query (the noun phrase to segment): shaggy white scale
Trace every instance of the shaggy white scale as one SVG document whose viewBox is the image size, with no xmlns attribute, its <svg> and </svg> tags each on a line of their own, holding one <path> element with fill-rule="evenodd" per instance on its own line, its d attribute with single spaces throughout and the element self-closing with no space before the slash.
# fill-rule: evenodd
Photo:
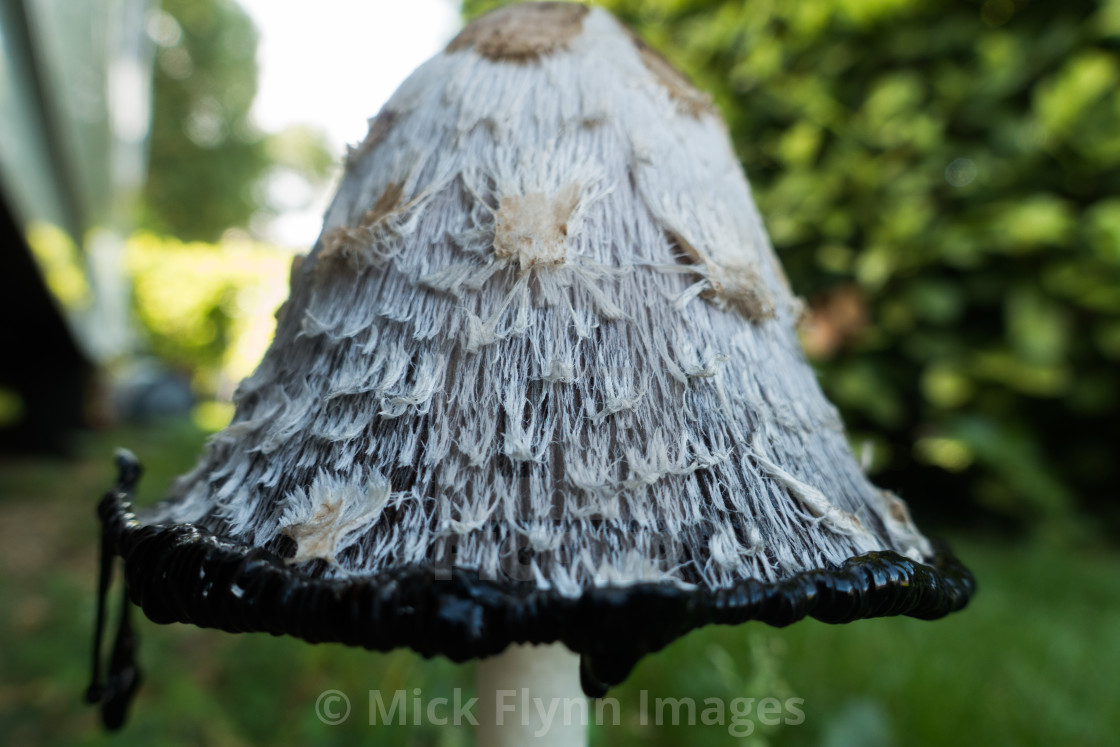
<svg viewBox="0 0 1120 747">
<path fill-rule="evenodd" d="M 485 578 L 515 578 L 572 597 L 589 587 L 651 581 L 719 590 L 751 577 L 770 583 L 875 550 L 891 550 L 922 562 L 934 554 L 899 499 L 870 485 L 849 450 L 841 421 L 804 360 L 794 330 L 800 307 L 783 276 L 722 123 L 704 96 L 605 12 L 580 6 L 543 6 L 527 12 L 559 14 L 532 34 L 516 33 L 517 13 L 487 16 L 411 75 L 372 122 L 367 140 L 349 154 L 348 169 L 314 250 L 293 268 L 291 297 L 281 312 L 276 338 L 260 366 L 237 390 L 234 423 L 214 437 L 197 467 L 178 482 L 167 500 L 140 516 L 141 523 L 192 522 L 245 544 L 274 548 L 312 576 L 353 578 L 411 564 L 475 569 Z"/>
</svg>

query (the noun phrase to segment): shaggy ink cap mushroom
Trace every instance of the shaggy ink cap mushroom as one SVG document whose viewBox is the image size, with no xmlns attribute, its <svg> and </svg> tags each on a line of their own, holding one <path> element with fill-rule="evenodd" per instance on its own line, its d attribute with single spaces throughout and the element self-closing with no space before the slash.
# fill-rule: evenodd
<svg viewBox="0 0 1120 747">
<path fill-rule="evenodd" d="M 580 655 L 583 690 L 596 697 L 624 679 L 638 660 L 699 626 L 758 620 L 780 626 L 808 616 L 835 623 L 891 614 L 933 619 L 965 606 L 975 586 L 967 570 L 918 531 L 901 499 L 870 484 L 849 449 L 839 414 L 823 395 L 794 334 L 800 306 L 783 275 L 719 115 L 686 78 L 601 9 L 561 2 L 502 8 L 474 22 L 399 87 L 351 154 L 318 243 L 294 269 L 274 340 L 259 367 L 235 392 L 236 415 L 162 502 L 141 511 L 131 506 L 139 471 L 133 456 L 120 454 L 121 480 L 102 502 L 105 590 L 112 557 L 123 557 L 128 599 L 153 620 L 337 642 L 382 651 L 403 647 L 460 661 L 497 654 L 515 643 L 560 642 Z M 90 695 L 117 724 L 137 681 L 125 629 L 104 685 L 98 673 Z"/>
</svg>

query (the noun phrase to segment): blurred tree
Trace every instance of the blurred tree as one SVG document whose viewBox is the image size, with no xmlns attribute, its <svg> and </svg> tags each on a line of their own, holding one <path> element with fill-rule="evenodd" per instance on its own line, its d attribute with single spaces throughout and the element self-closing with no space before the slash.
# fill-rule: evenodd
<svg viewBox="0 0 1120 747">
<path fill-rule="evenodd" d="M 290 255 L 269 246 L 249 243 L 244 232 L 225 233 L 229 228 L 246 228 L 255 214 L 305 207 L 291 202 L 291 193 L 311 199 L 314 189 L 291 189 L 292 177 L 313 187 L 327 179 L 337 165 L 323 132 L 297 124 L 277 133 L 259 133 L 248 120 L 257 89 L 257 32 L 251 20 L 234 0 L 162 0 L 161 9 L 148 15 L 147 31 L 157 45 L 148 182 L 143 197 L 138 233 L 129 242 L 127 260 L 132 282 L 132 309 L 145 332 L 148 348 L 168 365 L 191 372 L 194 389 L 203 397 L 228 398 L 234 382 L 250 372 L 271 336 L 272 313 L 283 298 Z M 269 185 L 288 186 L 287 194 L 270 195 Z"/>
<path fill-rule="evenodd" d="M 141 217 L 142 228 L 188 240 L 214 240 L 230 226 L 245 226 L 258 205 L 253 188 L 271 165 L 264 137 L 250 126 L 249 112 L 257 90 L 257 30 L 246 14 L 233 0 L 163 0 L 161 11 L 150 16 L 149 31 L 158 44 L 154 83 L 149 175 Z"/>
<path fill-rule="evenodd" d="M 249 16 L 232 0 L 162 0 L 162 9 L 149 16 L 148 31 L 157 44 L 149 170 L 140 223 L 140 228 L 189 241 L 213 241 L 230 227 L 246 227 L 253 213 L 299 208 L 303 205 L 272 205 L 263 185 L 270 178 L 291 175 L 314 186 L 327 179 L 337 164 L 322 131 L 296 125 L 277 133 L 260 133 L 248 120 L 257 89 L 257 32 Z"/>
<path fill-rule="evenodd" d="M 1093 509 L 1116 533 L 1120 520 L 1115 491 L 1120 479 L 1120 198 L 1120 3 L 1085 0 L 1051 3 L 1026 0 L 751 0 L 601 0 L 715 97 L 724 115 L 775 244 L 796 288 L 809 297 L 814 313 L 804 340 L 830 396 L 841 408 L 854 438 L 874 443 L 876 479 L 910 497 L 920 514 L 981 506 L 987 515 L 1066 536 L 1079 525 L 1077 508 Z M 465 0 L 468 17 L 506 2 Z"/>
</svg>

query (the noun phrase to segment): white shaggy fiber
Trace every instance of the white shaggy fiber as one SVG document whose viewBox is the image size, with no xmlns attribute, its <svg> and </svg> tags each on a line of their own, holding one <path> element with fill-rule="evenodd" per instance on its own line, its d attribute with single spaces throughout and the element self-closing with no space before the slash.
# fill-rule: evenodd
<svg viewBox="0 0 1120 747">
<path fill-rule="evenodd" d="M 487 578 L 521 580 L 571 596 L 590 586 L 654 581 L 719 589 L 751 577 L 769 582 L 885 548 L 922 561 L 933 554 L 899 499 L 870 485 L 849 450 L 837 411 L 824 397 L 794 335 L 798 306 L 782 275 L 721 120 L 699 93 L 602 9 L 553 5 L 500 11 L 478 23 L 410 77 L 373 121 L 366 142 L 351 152 L 347 171 L 314 250 L 296 266 L 274 342 L 257 371 L 238 388 L 234 423 L 213 438 L 196 469 L 178 480 L 168 499 L 140 517 L 146 523 L 193 522 L 243 543 L 275 549 L 314 576 L 359 577 L 411 564 L 475 569 Z M 535 14 L 565 21 L 507 43 Z"/>
</svg>

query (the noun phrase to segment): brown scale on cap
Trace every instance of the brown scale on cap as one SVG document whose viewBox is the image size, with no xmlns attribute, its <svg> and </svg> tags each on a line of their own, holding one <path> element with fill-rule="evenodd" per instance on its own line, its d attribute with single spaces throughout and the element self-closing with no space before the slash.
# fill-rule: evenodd
<svg viewBox="0 0 1120 747">
<path fill-rule="evenodd" d="M 384 107 L 378 115 L 369 122 L 369 129 L 366 137 L 359 146 L 350 148 L 346 159 L 348 167 L 372 151 L 388 134 L 396 123 L 400 116 L 398 112 Z"/>
<path fill-rule="evenodd" d="M 322 240 L 323 248 L 318 257 L 319 265 L 324 266 L 333 261 L 350 256 L 351 251 L 360 244 L 364 236 L 362 229 L 349 226 L 340 226 L 326 233 Z"/>
<path fill-rule="evenodd" d="M 287 559 L 287 563 L 292 565 L 318 558 L 331 562 L 335 562 L 335 552 L 341 535 L 353 527 L 340 522 L 341 501 L 323 503 L 309 520 L 281 528 L 279 532 L 296 542 L 297 548 L 295 555 Z"/>
<path fill-rule="evenodd" d="M 706 114 L 718 114 L 709 95 L 696 89 L 686 76 L 676 68 L 663 56 L 627 27 L 626 32 L 633 42 L 643 63 L 665 89 L 681 113 L 696 117 Z"/>
<path fill-rule="evenodd" d="M 321 267 L 329 267 L 339 260 L 357 261 L 362 252 L 362 247 L 373 241 L 378 227 L 385 219 L 407 206 L 401 206 L 402 185 L 398 183 L 389 183 L 373 206 L 364 212 L 360 224 L 356 226 L 340 226 L 329 231 L 323 238 L 323 248 L 318 258 Z"/>
<path fill-rule="evenodd" d="M 494 253 L 501 259 L 517 262 L 522 270 L 543 266 L 556 266 L 564 263 L 566 256 L 566 238 L 568 230 L 568 222 L 578 202 L 579 194 L 578 185 L 571 184 L 552 197 L 537 193 L 520 196 L 502 196 L 495 219 Z"/>
<path fill-rule="evenodd" d="M 398 183 L 389 183 L 384 191 L 373 206 L 362 215 L 362 227 L 369 227 L 375 224 L 395 210 L 400 202 L 402 195 L 402 186 Z"/>
<path fill-rule="evenodd" d="M 708 280 L 709 288 L 700 294 L 703 298 L 712 300 L 719 306 L 736 311 L 752 321 L 760 321 L 774 317 L 774 300 L 757 270 L 749 265 L 730 265 L 717 262 L 678 233 L 670 230 L 667 236 L 676 249 L 678 261 L 684 264 L 698 265 L 704 269 L 697 273 Z"/>
<path fill-rule="evenodd" d="M 889 507 L 889 511 L 892 518 L 901 524 L 910 525 L 912 521 L 907 505 L 898 497 L 884 490 L 883 493 L 887 499 Z"/>
<path fill-rule="evenodd" d="M 583 5 L 561 2 L 539 2 L 502 8 L 486 14 L 470 24 L 447 45 L 446 52 L 452 52 L 472 48 L 480 55 L 494 61 L 529 62 L 563 48 L 581 33 L 583 20 L 589 9 Z"/>
</svg>

